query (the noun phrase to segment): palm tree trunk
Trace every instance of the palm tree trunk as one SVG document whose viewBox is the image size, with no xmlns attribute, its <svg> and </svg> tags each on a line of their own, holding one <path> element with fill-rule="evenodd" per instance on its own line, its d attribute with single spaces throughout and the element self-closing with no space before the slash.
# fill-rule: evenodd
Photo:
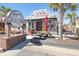
<svg viewBox="0 0 79 59">
<path fill-rule="evenodd" d="M 63 38 L 62 33 L 63 35 L 62 31 L 63 25 L 63 20 L 64 12 L 62 7 L 60 10 L 59 8 L 59 12 L 58 15 L 59 13 L 58 20 L 58 35 L 60 40 L 64 39 Z"/>
<path fill-rule="evenodd" d="M 76 12 L 75 11 L 72 11 L 73 14 L 72 21 L 74 21 L 75 20 L 76 22 L 75 17 L 76 17 L 76 14 L 75 14 Z M 76 31 L 73 31 L 76 32 Z M 75 29 L 74 29 L 75 30 Z"/>
<path fill-rule="evenodd" d="M 59 23 L 58 28 L 58 33 L 59 39 L 62 39 L 62 28 L 61 23 Z"/>
<path fill-rule="evenodd" d="M 72 31 L 72 24 L 73 18 L 71 16 L 70 23 L 70 31 Z"/>
<path fill-rule="evenodd" d="M 62 32 L 61 21 L 60 10 L 59 11 L 58 22 L 58 35 L 59 39 L 62 39 Z"/>
</svg>

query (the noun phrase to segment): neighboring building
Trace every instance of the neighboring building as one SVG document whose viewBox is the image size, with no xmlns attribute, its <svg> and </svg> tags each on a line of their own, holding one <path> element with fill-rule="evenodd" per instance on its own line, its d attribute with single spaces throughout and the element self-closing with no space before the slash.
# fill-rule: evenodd
<svg viewBox="0 0 79 59">
<path fill-rule="evenodd" d="M 77 17 L 75 21 L 75 28 L 74 28 L 76 33 L 79 33 L 79 17 Z"/>
<path fill-rule="evenodd" d="M 79 33 L 79 17 L 77 17 L 72 21 L 72 25 L 71 27 L 70 23 L 64 25 L 64 27 L 66 31 L 70 31 L 74 33 Z"/>
<path fill-rule="evenodd" d="M 31 16 L 27 16 L 25 20 L 26 20 L 26 27 L 27 31 L 26 29 L 27 33 L 29 29 L 32 29 L 34 31 L 44 31 L 44 24 L 45 24 L 44 20 L 46 17 L 47 15 L 48 19 L 48 32 L 49 30 L 52 34 L 53 32 L 57 34 L 57 17 L 49 13 L 46 9 L 41 9 L 43 10 L 39 10 L 33 11 L 33 12 Z"/>
<path fill-rule="evenodd" d="M 0 17 L 0 33 L 3 32 L 5 32 L 5 20 L 4 22 L 3 17 Z"/>
</svg>

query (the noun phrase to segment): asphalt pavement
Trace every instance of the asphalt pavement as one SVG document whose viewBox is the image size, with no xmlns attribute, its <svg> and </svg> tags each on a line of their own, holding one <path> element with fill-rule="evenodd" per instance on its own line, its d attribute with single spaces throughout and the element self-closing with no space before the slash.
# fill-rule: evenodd
<svg viewBox="0 0 79 59">
<path fill-rule="evenodd" d="M 73 43 L 72 40 L 70 42 L 66 42 L 66 40 L 60 41 L 62 40 L 55 40 L 55 38 L 34 38 L 32 39 L 31 39 L 29 43 L 32 43 L 30 44 L 26 44 L 28 45 L 24 47 L 24 49 L 17 54 L 15 55 L 18 56 L 71 56 L 69 55 L 73 56 L 71 55 L 75 56 L 73 55 L 79 55 L 78 51 L 79 53 L 79 45 L 77 41 L 77 45 L 74 41 Z M 49 49 L 47 50 L 46 50 L 48 47 Z M 50 49 L 49 46 L 50 47 L 52 48 Z M 45 48 L 45 46 L 46 46 L 46 47 Z M 68 49 L 69 49 L 69 50 L 68 51 Z M 73 50 L 74 50 L 74 51 L 73 52 Z M 50 51 L 51 51 L 51 52 L 50 53 Z M 76 54 L 76 52 L 77 52 L 77 53 Z"/>
</svg>

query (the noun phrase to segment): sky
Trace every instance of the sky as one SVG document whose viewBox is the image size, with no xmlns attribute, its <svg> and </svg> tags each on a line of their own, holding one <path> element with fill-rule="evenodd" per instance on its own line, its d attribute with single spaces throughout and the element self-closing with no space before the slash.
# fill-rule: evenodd
<svg viewBox="0 0 79 59">
<path fill-rule="evenodd" d="M 21 11 L 22 15 L 23 13 L 24 19 L 26 16 L 30 16 L 32 12 L 32 11 L 42 9 L 48 9 L 46 10 L 50 11 L 50 13 L 54 14 L 56 13 L 52 11 L 54 10 L 52 10 L 48 7 L 48 3 L 0 3 L 0 6 L 4 6 L 12 8 L 13 10 L 17 10 Z M 68 20 L 64 20 L 64 23 L 68 23 L 70 21 Z M 79 14 L 79 10 L 78 8 L 77 14 L 79 15 L 78 12 Z"/>
<path fill-rule="evenodd" d="M 32 11 L 40 9 L 49 9 L 48 4 L 44 3 L 3 3 L 1 4 L 0 2 L 1 7 L 3 5 L 4 6 L 12 8 L 13 10 L 17 10 L 21 11 L 21 13 L 25 16 L 23 17 L 30 16 L 32 12 Z"/>
</svg>

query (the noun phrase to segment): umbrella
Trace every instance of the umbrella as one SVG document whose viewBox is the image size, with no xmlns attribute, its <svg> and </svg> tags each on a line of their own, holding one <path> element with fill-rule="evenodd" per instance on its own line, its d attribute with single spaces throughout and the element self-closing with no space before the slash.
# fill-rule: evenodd
<svg viewBox="0 0 79 59">
<path fill-rule="evenodd" d="M 48 29 L 48 17 L 46 15 L 46 18 L 44 20 L 44 29 L 47 33 Z"/>
</svg>

